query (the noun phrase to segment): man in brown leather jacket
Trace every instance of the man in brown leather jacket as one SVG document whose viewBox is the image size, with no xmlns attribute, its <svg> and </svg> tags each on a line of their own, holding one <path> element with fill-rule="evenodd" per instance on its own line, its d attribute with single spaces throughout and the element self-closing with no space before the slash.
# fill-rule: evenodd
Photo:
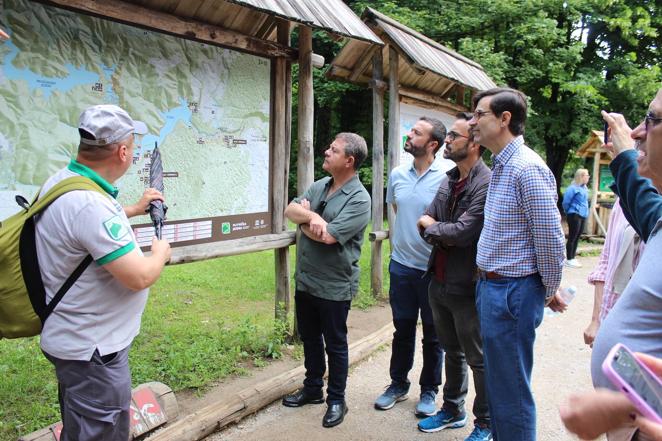
<svg viewBox="0 0 662 441">
<path fill-rule="evenodd" d="M 479 324 L 475 302 L 475 290 L 477 275 L 476 257 L 478 241 L 483 224 L 485 203 L 491 172 L 481 159 L 484 148 L 473 141 L 468 122 L 472 117 L 472 113 L 460 113 L 447 135 L 444 157 L 453 160 L 457 166 L 448 172 L 431 204 L 417 223 L 424 239 L 434 246 L 428 265 L 428 271 L 433 274 L 429 288 L 429 300 L 436 330 L 443 348 L 446 352 L 446 380 L 443 390 L 443 406 L 437 414 L 420 422 L 418 426 L 421 431 L 434 432 L 442 429 L 463 427 L 468 422 L 464 406 L 468 388 L 467 364 L 472 368 L 476 397 L 473 405 L 474 421 L 474 430 L 467 440 L 491 440 L 490 421 L 484 378 L 484 367 Z"/>
</svg>

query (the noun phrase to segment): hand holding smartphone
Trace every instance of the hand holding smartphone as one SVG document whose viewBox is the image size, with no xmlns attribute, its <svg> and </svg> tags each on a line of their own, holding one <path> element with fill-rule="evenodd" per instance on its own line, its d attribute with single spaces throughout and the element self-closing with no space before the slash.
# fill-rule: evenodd
<svg viewBox="0 0 662 441">
<path fill-rule="evenodd" d="M 662 380 L 646 366 L 639 361 L 630 350 L 621 344 L 617 344 L 611 350 L 603 362 L 602 369 L 605 374 L 619 390 L 623 392 L 643 416 L 658 424 L 662 424 Z"/>
<path fill-rule="evenodd" d="M 607 144 L 609 140 L 609 126 L 607 122 L 605 120 L 603 127 L 603 144 Z"/>
</svg>

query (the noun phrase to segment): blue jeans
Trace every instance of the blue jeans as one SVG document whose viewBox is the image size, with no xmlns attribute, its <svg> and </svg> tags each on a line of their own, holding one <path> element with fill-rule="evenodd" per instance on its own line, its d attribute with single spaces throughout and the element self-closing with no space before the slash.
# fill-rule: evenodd
<svg viewBox="0 0 662 441">
<path fill-rule="evenodd" d="M 423 365 L 419 381 L 421 392 L 428 391 L 438 392 L 438 388 L 441 383 L 441 372 L 443 360 L 443 351 L 436 333 L 431 310 L 428 299 L 428 288 L 430 280 L 430 276 L 423 277 L 426 272 L 416 269 L 407 267 L 391 259 L 389 267 L 390 279 L 390 289 L 389 296 L 395 330 L 393 338 L 392 353 L 390 364 L 390 374 L 392 382 L 396 384 L 409 386 L 408 374 L 413 366 L 416 341 L 416 328 L 419 315 L 419 310 L 423 326 Z"/>
<path fill-rule="evenodd" d="M 488 401 L 491 418 L 491 429 L 495 441 L 536 441 L 536 411 L 531 389 L 531 375 L 533 364 L 533 351 L 536 329 L 542 321 L 545 295 L 545 288 L 538 274 L 524 277 L 478 280 L 476 299 L 482 338 Z"/>
</svg>

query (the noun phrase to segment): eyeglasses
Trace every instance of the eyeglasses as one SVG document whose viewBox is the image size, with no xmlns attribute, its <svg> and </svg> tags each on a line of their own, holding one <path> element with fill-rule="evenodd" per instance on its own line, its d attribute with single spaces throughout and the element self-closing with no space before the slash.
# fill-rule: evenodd
<svg viewBox="0 0 662 441">
<path fill-rule="evenodd" d="M 645 120 L 645 128 L 646 132 L 648 132 L 651 126 L 655 126 L 656 125 L 662 121 L 662 117 L 655 117 L 652 112 L 648 112 L 645 117 L 644 122 Z M 652 122 L 653 124 L 650 123 Z"/>
<path fill-rule="evenodd" d="M 483 111 L 477 110 L 473 112 L 473 116 L 475 120 L 478 120 L 484 116 L 484 115 L 494 113 L 491 111 Z"/>
<path fill-rule="evenodd" d="M 449 131 L 446 136 L 448 139 L 448 140 L 452 142 L 458 138 L 467 138 L 468 140 L 468 136 L 465 136 L 458 133 L 454 131 Z"/>
</svg>

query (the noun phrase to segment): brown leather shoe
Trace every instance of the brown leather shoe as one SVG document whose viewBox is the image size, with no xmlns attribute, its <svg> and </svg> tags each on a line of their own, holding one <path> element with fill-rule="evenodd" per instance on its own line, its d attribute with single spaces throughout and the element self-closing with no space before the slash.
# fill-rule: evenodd
<svg viewBox="0 0 662 441">
<path fill-rule="evenodd" d="M 289 407 L 300 407 L 307 404 L 320 404 L 324 402 L 322 391 L 317 394 L 312 394 L 308 392 L 304 389 L 302 389 L 294 393 L 286 396 L 282 400 L 282 405 Z"/>
</svg>

